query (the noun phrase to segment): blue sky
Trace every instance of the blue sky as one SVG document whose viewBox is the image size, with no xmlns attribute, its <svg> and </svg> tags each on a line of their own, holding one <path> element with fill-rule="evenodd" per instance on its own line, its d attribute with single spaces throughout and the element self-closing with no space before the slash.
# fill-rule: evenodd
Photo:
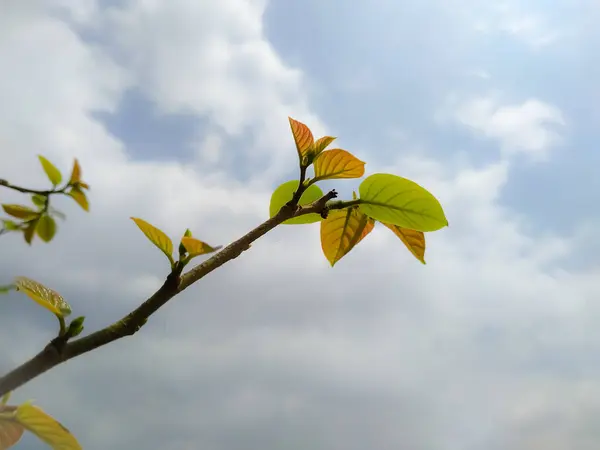
<svg viewBox="0 0 600 450">
<path fill-rule="evenodd" d="M 318 225 L 276 229 L 254 245 L 251 251 L 202 280 L 155 315 L 141 333 L 56 368 L 15 392 L 16 399 L 33 399 L 75 432 L 85 448 L 322 449 L 406 448 L 421 449 L 589 449 L 597 447 L 598 375 L 598 266 L 597 213 L 598 119 L 597 5 L 586 1 L 506 1 L 489 4 L 467 0 L 347 2 L 228 0 L 217 1 L 9 1 L 0 19 L 0 57 L 11 69 L 0 74 L 0 177 L 25 186 L 45 186 L 35 156 L 41 152 L 66 170 L 76 156 L 91 186 L 91 214 L 84 214 L 65 198 L 55 205 L 69 215 L 53 244 L 25 247 L 18 236 L 2 236 L 2 276 L 28 275 L 63 293 L 91 331 L 115 321 L 153 293 L 165 275 L 166 264 L 129 221 L 130 215 L 145 218 L 176 238 L 188 227 L 200 238 L 216 245 L 230 242 L 266 218 L 271 191 L 280 183 L 296 176 L 296 154 L 287 121 L 288 114 L 312 127 L 316 135 L 338 135 L 337 144 L 367 162 L 367 173 L 390 172 L 411 178 L 431 190 L 442 201 L 451 226 L 428 236 L 427 265 L 422 267 L 387 230 L 377 229 L 332 270 L 320 251 Z M 2 373 L 31 356 L 53 336 L 54 321 L 15 293 L 0 303 L 0 340 L 12 343 L 0 363 Z M 330 184 L 348 197 L 359 182 L 343 181 Z M 21 200 L 16 193 L 0 192 L 2 202 Z M 26 438 L 20 449 L 40 448 L 34 439 Z"/>
</svg>

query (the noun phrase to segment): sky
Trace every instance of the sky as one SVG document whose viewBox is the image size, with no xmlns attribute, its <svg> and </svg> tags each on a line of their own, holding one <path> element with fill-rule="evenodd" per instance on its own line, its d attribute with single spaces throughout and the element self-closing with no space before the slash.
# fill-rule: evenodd
<svg viewBox="0 0 600 450">
<path fill-rule="evenodd" d="M 321 252 L 318 224 L 278 227 L 243 254 L 166 304 L 139 333 L 58 366 L 13 393 L 15 403 L 31 399 L 73 431 L 85 449 L 255 450 L 361 450 L 365 449 L 464 450 L 596 449 L 600 436 L 600 331 L 600 242 L 595 237 L 600 218 L 597 208 L 600 116 L 599 3 L 583 0 L 477 2 L 473 0 L 374 1 L 260 0 L 182 1 L 134 0 L 3 0 L 0 11 L 0 177 L 22 186 L 44 189 L 48 185 L 35 155 L 42 154 L 67 173 L 76 156 L 91 187 L 89 215 L 68 198 L 57 198 L 53 205 L 68 215 L 52 243 L 27 246 L 18 235 L 2 235 L 0 269 L 3 284 L 19 274 L 33 278 L 60 292 L 86 321 L 86 332 L 99 329 L 122 317 L 153 293 L 169 271 L 166 261 L 128 218 L 138 216 L 160 227 L 175 240 L 189 227 L 195 236 L 214 245 L 228 244 L 267 218 L 270 194 L 280 183 L 295 178 L 297 158 L 287 116 L 307 124 L 318 135 L 337 135 L 336 145 L 367 161 L 366 173 L 388 172 L 410 178 L 436 194 L 443 206 L 451 226 L 427 236 L 427 265 L 421 265 L 388 230 L 378 227 L 332 269 Z M 14 293 L 0 298 L 0 372 L 5 373 L 38 352 L 56 334 L 56 320 L 24 296 Z M 347 199 L 360 180 L 341 180 L 331 184 Z M 1 190 L 0 202 L 28 201 L 26 196 Z M 16 449 L 33 450 L 45 447 L 27 435 Z"/>
</svg>

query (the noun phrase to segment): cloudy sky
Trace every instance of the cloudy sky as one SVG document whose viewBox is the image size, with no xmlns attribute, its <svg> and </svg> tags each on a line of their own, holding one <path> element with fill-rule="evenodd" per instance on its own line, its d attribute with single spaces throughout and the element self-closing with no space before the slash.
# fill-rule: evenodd
<svg viewBox="0 0 600 450">
<path fill-rule="evenodd" d="M 177 238 L 187 227 L 210 244 L 226 244 L 267 218 L 270 193 L 280 183 L 296 176 L 296 155 L 286 116 L 307 123 L 316 133 L 339 136 L 337 143 L 367 162 L 367 173 L 392 172 L 415 180 L 439 196 L 451 226 L 428 236 L 427 266 L 420 265 L 388 230 L 378 228 L 332 270 L 320 250 L 318 225 L 277 228 L 249 251 L 170 302 L 136 335 L 76 359 L 36 379 L 15 393 L 16 401 L 32 399 L 68 426 L 86 449 L 255 450 L 360 450 L 369 449 L 456 450 L 597 449 L 600 406 L 600 241 L 595 237 L 600 218 L 597 208 L 600 110 L 599 3 L 589 0 L 479 2 L 474 0 L 373 1 L 315 0 L 126 1 L 4 0 L 0 6 L 0 177 L 28 187 L 47 187 L 36 157 L 40 152 L 66 171 L 77 156 L 90 186 L 91 214 L 84 214 L 69 198 L 57 199 L 54 205 L 69 215 L 52 244 L 27 247 L 17 235 L 1 236 L 0 273 L 7 283 L 15 275 L 31 276 L 62 293 L 91 330 L 105 326 L 135 307 L 159 286 L 168 268 L 163 255 L 149 244 L 128 217 L 142 217 Z M 55 319 L 22 296 L 11 294 L 0 303 L 0 372 L 7 371 L 38 351 L 56 333 Z M 334 186 L 348 198 L 357 181 L 341 181 Z M 17 449 L 34 450 L 44 446 L 28 436 Z M 3 190 L 2 203 L 26 199 Z"/>
</svg>

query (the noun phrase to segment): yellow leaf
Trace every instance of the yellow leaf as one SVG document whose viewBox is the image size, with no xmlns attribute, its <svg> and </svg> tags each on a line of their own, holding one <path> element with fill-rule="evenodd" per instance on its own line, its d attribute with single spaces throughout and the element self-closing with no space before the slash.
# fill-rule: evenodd
<svg viewBox="0 0 600 450">
<path fill-rule="evenodd" d="M 76 187 L 72 187 L 68 194 L 70 196 L 80 205 L 80 207 L 86 211 L 89 211 L 89 204 L 87 198 L 85 194 L 79 187 L 75 186 Z"/>
<path fill-rule="evenodd" d="M 314 144 L 314 138 L 312 133 L 310 129 L 304 124 L 289 117 L 288 117 L 292 132 L 300 159 L 302 161 L 304 157 L 308 155 L 313 148 Z"/>
<path fill-rule="evenodd" d="M 57 226 L 55 221 L 52 217 L 47 214 L 43 214 L 39 219 L 36 227 L 36 231 L 39 237 L 45 242 L 50 242 L 55 235 Z"/>
<path fill-rule="evenodd" d="M 426 247 L 424 232 L 411 230 L 394 225 L 381 222 L 387 227 L 395 233 L 398 236 L 408 249 L 418 260 L 424 264 L 426 264 L 424 258 Z"/>
<path fill-rule="evenodd" d="M 371 232 L 374 226 L 374 221 L 370 218 L 362 213 L 356 208 L 350 208 L 343 210 L 336 210 L 330 211 L 327 218 L 321 221 L 321 245 L 324 254 L 332 266 L 344 256 L 367 235 Z"/>
<path fill-rule="evenodd" d="M 314 147 L 314 154 L 315 156 L 319 154 L 327 148 L 327 147 L 337 138 L 329 136 L 325 136 L 320 138 L 315 142 Z"/>
<path fill-rule="evenodd" d="M 14 416 L 17 408 L 13 406 L 0 405 L 0 450 L 7 450 L 19 442 L 25 430 L 23 426 L 15 420 Z"/>
<path fill-rule="evenodd" d="M 23 404 L 17 408 L 15 417 L 18 422 L 44 442 L 54 450 L 81 450 L 82 448 L 79 443 L 66 427 L 38 407 L 30 404 Z"/>
<path fill-rule="evenodd" d="M 23 276 L 15 277 L 15 285 L 17 290 L 22 292 L 25 294 L 37 303 L 59 316 L 65 317 L 71 314 L 71 307 L 60 294 L 36 281 Z"/>
<path fill-rule="evenodd" d="M 81 180 L 81 169 L 77 159 L 75 159 L 74 162 L 72 172 L 70 178 L 69 185 L 73 185 L 80 182 Z"/>
<path fill-rule="evenodd" d="M 14 217 L 21 219 L 28 220 L 36 218 L 40 213 L 28 207 L 23 205 L 13 204 L 2 204 L 1 206 L 6 213 Z"/>
<path fill-rule="evenodd" d="M 364 175 L 365 167 L 365 163 L 357 158 L 347 151 L 339 149 L 333 149 L 321 153 L 316 159 L 314 163 L 315 179 L 319 180 L 339 178 L 359 178 Z"/>
<path fill-rule="evenodd" d="M 168 258 L 172 265 L 174 262 L 172 255 L 173 251 L 173 245 L 171 239 L 161 230 L 155 227 L 142 219 L 131 217 L 131 218 L 150 241 L 162 251 Z"/>
<path fill-rule="evenodd" d="M 195 238 L 187 236 L 181 238 L 181 243 L 192 258 L 199 255 L 211 253 L 221 248 L 221 246 L 213 247 Z"/>
<path fill-rule="evenodd" d="M 61 173 L 51 162 L 41 155 L 38 155 L 38 157 L 46 174 L 53 185 L 56 186 L 61 183 L 62 177 Z"/>
</svg>

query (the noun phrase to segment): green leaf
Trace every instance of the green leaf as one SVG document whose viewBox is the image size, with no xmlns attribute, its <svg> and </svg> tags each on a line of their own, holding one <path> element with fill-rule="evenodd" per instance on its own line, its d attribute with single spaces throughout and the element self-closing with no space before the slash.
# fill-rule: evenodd
<svg viewBox="0 0 600 450">
<path fill-rule="evenodd" d="M 173 251 L 173 245 L 171 239 L 161 230 L 155 227 L 142 219 L 131 217 L 131 218 L 150 241 L 162 251 L 168 258 L 173 266 L 174 262 L 172 255 Z"/>
<path fill-rule="evenodd" d="M 36 219 L 28 222 L 26 228 L 23 230 L 24 238 L 27 244 L 31 245 L 31 243 L 35 234 L 36 226 L 37 228 L 38 219 Z"/>
<path fill-rule="evenodd" d="M 81 450 L 82 447 L 68 429 L 38 407 L 27 403 L 18 407 L 16 411 L 15 418 L 21 425 L 34 434 L 41 440 L 50 446 L 53 450 Z"/>
<path fill-rule="evenodd" d="M 15 277 L 16 289 L 22 292 L 40 305 L 49 310 L 58 316 L 65 317 L 71 314 L 71 307 L 60 294 L 36 281 L 23 276 Z"/>
<path fill-rule="evenodd" d="M 13 221 L 9 220 L 2 220 L 3 224 L 3 228 L 8 231 L 16 231 L 20 230 L 20 229 L 17 223 Z"/>
<path fill-rule="evenodd" d="M 51 162 L 41 155 L 38 155 L 38 157 L 46 174 L 53 185 L 56 186 L 62 181 L 62 174 Z"/>
<path fill-rule="evenodd" d="M 21 219 L 28 220 L 38 217 L 39 212 L 32 209 L 28 207 L 23 205 L 13 204 L 1 204 L 2 207 L 5 212 L 13 217 Z"/>
<path fill-rule="evenodd" d="M 283 206 L 292 199 L 294 193 L 299 185 L 299 181 L 293 180 L 282 184 L 272 194 L 270 205 L 270 217 L 276 215 Z M 299 205 L 307 205 L 319 199 L 324 195 L 321 189 L 316 185 L 312 185 L 308 187 L 300 198 Z M 322 220 L 321 216 L 315 213 L 303 215 L 292 219 L 287 220 L 282 224 L 305 224 L 318 222 Z"/>
<path fill-rule="evenodd" d="M 0 285 L 0 294 L 7 294 L 12 290 L 16 289 L 16 285 L 12 284 L 8 285 Z"/>
<path fill-rule="evenodd" d="M 83 330 L 84 328 L 83 324 L 85 319 L 85 316 L 81 316 L 72 320 L 68 327 L 67 334 L 68 337 L 71 338 L 78 336 Z"/>
<path fill-rule="evenodd" d="M 438 200 L 427 190 L 410 180 L 392 174 L 375 174 L 366 178 L 359 187 L 360 203 L 359 207 L 363 213 L 376 220 L 412 230 L 427 232 L 438 230 L 448 225 L 444 212 Z"/>
<path fill-rule="evenodd" d="M 9 392 L 5 393 L 0 400 L 0 405 L 6 405 L 6 404 L 10 398 L 12 393 L 10 390 Z"/>
<path fill-rule="evenodd" d="M 45 242 L 49 242 L 52 240 L 56 233 L 57 226 L 55 221 L 52 217 L 47 214 L 43 214 L 39 219 L 36 227 L 36 231 L 39 237 Z"/>
<path fill-rule="evenodd" d="M 46 206 L 47 196 L 42 195 L 38 194 L 34 194 L 33 196 L 32 194 L 32 202 L 37 206 L 41 208 L 45 207 Z"/>
</svg>

